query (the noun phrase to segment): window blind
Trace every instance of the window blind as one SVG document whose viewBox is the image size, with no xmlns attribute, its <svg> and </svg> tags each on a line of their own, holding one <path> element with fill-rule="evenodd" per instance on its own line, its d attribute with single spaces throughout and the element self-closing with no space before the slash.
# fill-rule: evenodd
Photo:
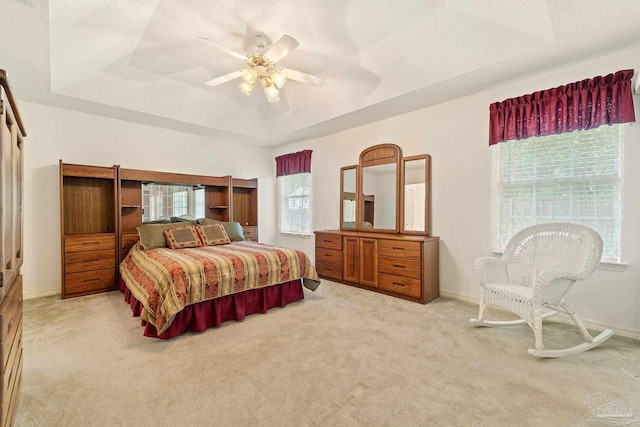
<svg viewBox="0 0 640 427">
<path fill-rule="evenodd" d="M 587 130 L 515 141 L 498 145 L 497 162 L 497 221 L 496 250 L 502 251 L 511 237 L 520 230 L 531 225 L 548 222 L 572 222 L 587 225 L 599 233 L 604 241 L 603 261 L 620 262 L 622 131 L 620 124 Z"/>
<path fill-rule="evenodd" d="M 303 234 L 310 234 L 310 173 L 301 173 L 297 174 L 281 176 L 277 178 L 279 184 L 280 206 L 280 232 L 284 233 Z"/>
</svg>

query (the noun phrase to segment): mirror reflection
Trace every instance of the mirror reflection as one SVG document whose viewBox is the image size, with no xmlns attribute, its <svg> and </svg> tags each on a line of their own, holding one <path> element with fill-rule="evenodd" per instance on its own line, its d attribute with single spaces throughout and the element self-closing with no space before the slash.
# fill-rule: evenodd
<svg viewBox="0 0 640 427">
<path fill-rule="evenodd" d="M 413 231 L 426 232 L 426 160 L 424 159 L 405 161 L 404 166 L 405 175 L 404 180 L 404 231 Z"/>
<path fill-rule="evenodd" d="M 397 164 L 394 163 L 379 165 L 362 167 L 363 214 L 362 221 L 362 228 L 389 229 L 396 229 L 396 190 Z"/>
<path fill-rule="evenodd" d="M 342 222 L 343 228 L 355 228 L 356 226 L 356 168 L 349 169 L 344 169 L 342 177 L 343 186 L 342 193 Z"/>
<path fill-rule="evenodd" d="M 142 183 L 142 191 L 143 223 L 171 221 L 171 218 L 193 219 L 205 217 L 205 191 L 203 186 L 198 186 L 171 184 Z"/>
</svg>

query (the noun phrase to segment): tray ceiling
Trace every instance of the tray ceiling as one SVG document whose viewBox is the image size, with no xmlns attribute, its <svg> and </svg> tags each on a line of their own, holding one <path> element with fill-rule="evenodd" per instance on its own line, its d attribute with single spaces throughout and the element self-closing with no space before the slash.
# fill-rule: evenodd
<svg viewBox="0 0 640 427">
<path fill-rule="evenodd" d="M 0 68 L 7 69 L 15 92 L 22 99 L 162 127 L 212 136 L 217 139 L 269 146 L 324 135 L 463 96 L 511 79 L 640 43 L 640 1 L 617 1 L 614 9 L 607 0 L 531 0 L 523 3 L 504 0 L 467 1 L 457 0 L 388 2 L 384 0 L 267 1 L 118 0 L 66 1 L 9 0 L 4 3 L 0 23 Z M 237 79 L 212 89 L 203 82 L 241 68 L 244 63 L 196 39 L 204 36 L 241 53 L 250 50 L 254 34 L 261 33 L 274 42 L 286 33 L 297 39 L 301 46 L 281 61 L 280 65 L 324 77 L 327 83 L 320 88 L 289 80 L 280 93 L 280 102 L 269 105 L 260 90 L 248 97 L 240 93 Z"/>
</svg>

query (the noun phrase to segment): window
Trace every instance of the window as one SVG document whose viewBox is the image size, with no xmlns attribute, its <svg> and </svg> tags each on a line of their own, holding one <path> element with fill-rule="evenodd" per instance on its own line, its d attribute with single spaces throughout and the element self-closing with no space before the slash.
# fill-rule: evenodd
<svg viewBox="0 0 640 427">
<path fill-rule="evenodd" d="M 497 206 L 496 249 L 501 252 L 510 238 L 518 231 L 530 225 L 547 222 L 573 222 L 588 225 L 600 234 L 604 242 L 603 261 L 620 262 L 621 206 L 621 169 L 622 135 L 621 125 L 611 125 L 594 129 L 527 139 L 498 144 L 497 155 Z"/>
<path fill-rule="evenodd" d="M 280 207 L 280 225 L 279 229 L 281 233 L 302 234 L 308 235 L 311 231 L 310 222 L 310 173 L 300 173 L 298 174 L 281 176 L 277 178 L 278 180 Z"/>
<path fill-rule="evenodd" d="M 201 218 L 205 216 L 205 199 L 204 188 L 189 186 L 191 185 L 171 184 L 142 183 L 143 205 L 143 222 L 161 220 L 169 220 L 170 217 L 189 216 L 195 218 Z"/>
<path fill-rule="evenodd" d="M 184 191 L 177 191 L 172 194 L 173 200 L 173 212 L 171 216 L 177 217 L 188 214 L 189 208 L 189 204 L 188 191 L 186 190 Z"/>
<path fill-rule="evenodd" d="M 196 218 L 205 218 L 205 188 L 199 188 L 193 191 L 194 199 L 194 210 Z"/>
</svg>

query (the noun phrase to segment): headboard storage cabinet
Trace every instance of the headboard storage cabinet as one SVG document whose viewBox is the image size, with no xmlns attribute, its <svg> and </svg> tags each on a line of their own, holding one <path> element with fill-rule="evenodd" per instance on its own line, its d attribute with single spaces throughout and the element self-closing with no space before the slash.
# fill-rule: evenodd
<svg viewBox="0 0 640 427">
<path fill-rule="evenodd" d="M 203 189 L 204 216 L 215 220 L 239 222 L 243 227 L 246 240 L 258 241 L 257 195 L 258 185 L 257 179 L 241 179 L 224 176 L 220 177 L 160 172 L 122 168 L 118 166 L 107 167 L 67 164 L 60 160 L 60 172 L 62 271 L 62 298 L 92 294 L 116 289 L 118 282 L 118 266 L 139 239 L 137 229 L 143 222 L 145 190 L 150 183 L 165 186 L 185 186 L 191 189 Z"/>
<path fill-rule="evenodd" d="M 14 424 L 16 410 L 21 384 L 22 363 L 23 359 L 22 342 L 23 296 L 21 269 L 23 261 L 23 150 L 26 133 L 10 89 L 5 71 L 0 69 L 0 198 L 2 205 L 0 211 L 0 390 L 0 426 L 10 426 Z"/>
<path fill-rule="evenodd" d="M 123 260 L 131 248 L 138 240 L 137 227 L 142 226 L 143 210 L 143 200 L 142 187 L 144 183 L 151 183 L 175 185 L 188 185 L 200 188 L 204 187 L 205 217 L 221 221 L 231 221 L 238 222 L 243 226 L 245 239 L 258 241 L 257 204 L 257 178 L 251 179 L 240 179 L 229 176 L 216 177 L 129 169 L 118 167 L 120 215 L 119 238 L 119 260 Z"/>
<path fill-rule="evenodd" d="M 425 304 L 439 296 L 439 237 L 430 236 L 430 155 L 403 157 L 399 146 L 392 144 L 381 144 L 366 149 L 361 153 L 359 164 L 341 168 L 340 189 L 340 231 L 315 231 L 316 249 L 314 258 L 319 277 Z"/>
</svg>

